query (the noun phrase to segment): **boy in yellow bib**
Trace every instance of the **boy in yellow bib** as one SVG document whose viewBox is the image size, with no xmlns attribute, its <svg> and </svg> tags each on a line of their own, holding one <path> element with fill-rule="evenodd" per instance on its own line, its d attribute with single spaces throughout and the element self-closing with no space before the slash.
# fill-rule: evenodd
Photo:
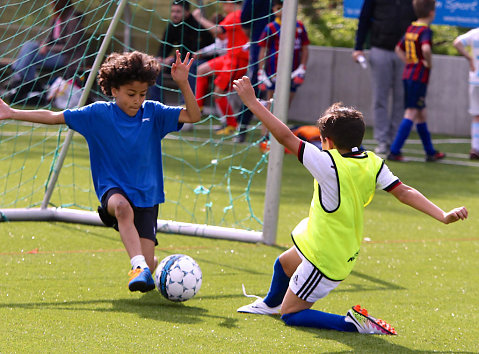
<svg viewBox="0 0 479 354">
<path fill-rule="evenodd" d="M 345 317 L 311 309 L 312 305 L 335 288 L 350 274 L 358 256 L 363 230 L 363 209 L 373 198 L 376 189 L 383 189 L 392 194 L 400 201 L 446 224 L 467 218 L 467 211 L 464 206 L 445 212 L 415 189 L 404 184 L 391 172 L 382 159 L 371 152 L 360 150 L 365 129 L 363 117 L 359 111 L 339 104 L 332 105 L 317 122 L 321 135 L 322 151 L 313 145 L 300 139 L 256 99 L 252 85 L 247 77 L 234 81 L 234 88 L 244 103 L 282 145 L 297 155 L 299 160 L 314 176 L 314 193 L 308 218 L 299 223 L 292 233 L 294 246 L 279 256 L 275 262 L 272 282 L 267 296 L 240 308 L 238 312 L 261 314 L 280 314 L 287 325 L 302 326 L 372 334 L 396 334 L 395 329 L 384 321 L 373 317 L 358 305 L 349 310 Z"/>
</svg>

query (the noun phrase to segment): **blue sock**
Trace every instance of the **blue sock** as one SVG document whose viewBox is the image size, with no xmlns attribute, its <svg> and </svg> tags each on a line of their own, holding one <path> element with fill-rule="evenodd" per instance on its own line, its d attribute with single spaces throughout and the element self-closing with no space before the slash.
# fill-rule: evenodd
<svg viewBox="0 0 479 354">
<path fill-rule="evenodd" d="M 357 332 L 355 325 L 345 321 L 345 316 L 338 315 L 309 309 L 308 309 L 297 312 L 298 313 L 285 314 L 281 316 L 282 320 L 288 325 L 293 326 L 300 326 L 334 330 L 348 332 Z"/>
<path fill-rule="evenodd" d="M 427 155 L 433 155 L 437 152 L 436 151 L 433 146 L 430 134 L 428 130 L 427 124 L 425 121 L 424 123 L 420 123 L 416 125 L 416 128 L 418 133 L 420 137 L 425 151 Z"/>
<path fill-rule="evenodd" d="M 290 278 L 286 275 L 280 262 L 278 257 L 275 262 L 274 267 L 273 275 L 270 287 L 268 293 L 264 299 L 264 303 L 270 307 L 275 307 L 281 305 L 282 302 L 288 288 Z"/>
<path fill-rule="evenodd" d="M 401 152 L 401 150 L 410 133 L 410 132 L 414 122 L 409 119 L 405 118 L 403 118 L 399 127 L 394 141 L 391 146 L 390 150 L 392 154 L 399 155 Z"/>
</svg>

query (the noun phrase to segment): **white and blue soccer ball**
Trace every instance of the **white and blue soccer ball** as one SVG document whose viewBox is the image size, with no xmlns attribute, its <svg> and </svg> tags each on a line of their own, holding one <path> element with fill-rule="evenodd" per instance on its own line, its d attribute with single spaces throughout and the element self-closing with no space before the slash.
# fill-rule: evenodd
<svg viewBox="0 0 479 354">
<path fill-rule="evenodd" d="M 202 281 L 202 273 L 200 268 L 196 261 L 189 256 L 182 254 L 175 254 L 167 257 L 162 260 L 156 269 L 154 278 L 156 287 L 158 290 L 166 299 L 177 302 L 185 301 L 191 298 L 197 294 L 201 287 Z"/>
</svg>

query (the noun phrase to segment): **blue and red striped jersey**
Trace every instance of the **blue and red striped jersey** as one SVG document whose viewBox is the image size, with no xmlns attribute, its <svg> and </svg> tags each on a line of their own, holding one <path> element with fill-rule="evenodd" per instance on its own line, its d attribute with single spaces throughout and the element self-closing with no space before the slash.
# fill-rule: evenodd
<svg viewBox="0 0 479 354">
<path fill-rule="evenodd" d="M 268 76 L 275 74 L 277 70 L 277 63 L 278 61 L 280 32 L 281 24 L 276 20 L 266 25 L 259 40 L 258 45 L 262 47 L 266 47 L 265 58 L 265 71 Z M 301 52 L 302 48 L 310 43 L 305 27 L 301 21 L 297 21 L 296 26 L 293 61 L 292 70 L 297 69 L 301 62 Z"/>
<path fill-rule="evenodd" d="M 401 49 L 405 51 L 406 55 L 406 65 L 403 74 L 403 79 L 407 79 L 424 83 L 428 82 L 430 71 L 430 69 L 425 67 L 423 60 L 424 58 L 422 50 L 422 44 L 428 44 L 432 46 L 432 31 L 428 25 L 417 22 L 413 22 L 408 28 L 405 34 L 398 44 Z"/>
</svg>

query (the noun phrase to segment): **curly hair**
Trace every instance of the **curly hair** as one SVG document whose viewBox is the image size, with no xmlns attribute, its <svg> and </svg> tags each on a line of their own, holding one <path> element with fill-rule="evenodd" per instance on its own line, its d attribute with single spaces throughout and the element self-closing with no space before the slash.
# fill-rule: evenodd
<svg viewBox="0 0 479 354">
<path fill-rule="evenodd" d="M 117 89 L 121 86 L 130 83 L 134 81 L 145 82 L 150 86 L 154 84 L 161 69 L 157 60 L 153 57 L 142 52 L 134 51 L 135 52 L 114 53 L 110 54 L 105 60 L 101 66 L 97 78 L 98 83 L 105 95 L 112 96 L 112 87 Z"/>
<path fill-rule="evenodd" d="M 321 133 L 321 137 L 329 137 L 334 143 L 338 149 L 342 149 L 351 150 L 352 148 L 361 146 L 365 131 L 365 125 L 362 113 L 354 108 L 345 106 L 340 101 L 330 106 L 318 120 L 317 125 Z"/>
</svg>

